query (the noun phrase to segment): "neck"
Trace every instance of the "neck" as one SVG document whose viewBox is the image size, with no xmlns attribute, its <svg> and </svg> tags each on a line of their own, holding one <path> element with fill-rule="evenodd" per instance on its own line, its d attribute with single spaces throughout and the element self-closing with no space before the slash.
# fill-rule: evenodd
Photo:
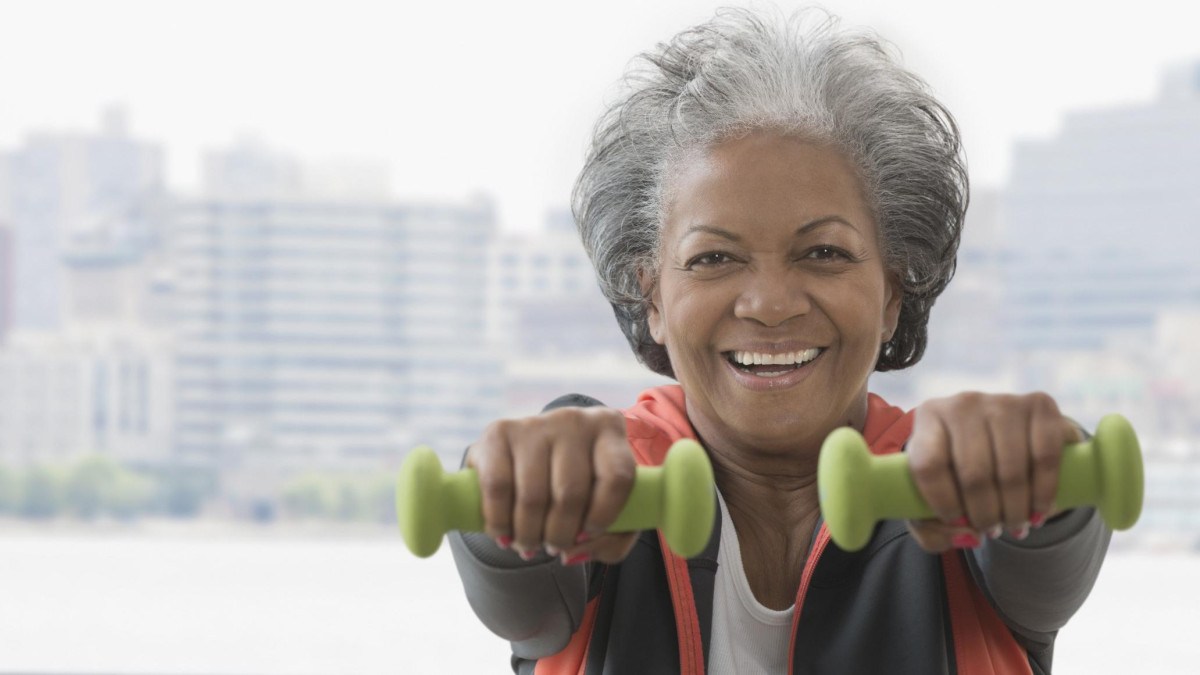
<svg viewBox="0 0 1200 675">
<path fill-rule="evenodd" d="M 695 428 L 711 459 L 715 479 L 737 533 L 743 565 L 752 591 L 761 604 L 774 609 L 785 609 L 793 604 L 820 514 L 817 481 L 817 468 L 821 443 L 832 428 L 819 430 L 808 438 L 791 445 L 773 447 L 767 443 L 751 447 L 731 441 L 714 429 L 705 428 L 704 420 L 691 416 Z M 863 431 L 867 407 L 864 395 L 862 404 L 846 415 L 838 426 L 848 425 Z"/>
</svg>

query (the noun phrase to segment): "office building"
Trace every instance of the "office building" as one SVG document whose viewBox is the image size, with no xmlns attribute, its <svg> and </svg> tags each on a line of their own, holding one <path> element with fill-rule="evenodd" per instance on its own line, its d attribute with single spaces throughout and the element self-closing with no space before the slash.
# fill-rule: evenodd
<svg viewBox="0 0 1200 675">
<path fill-rule="evenodd" d="M 6 155 L 5 168 L 0 171 L 0 206 L 7 214 L 13 237 L 13 326 L 35 330 L 49 330 L 62 326 L 63 255 L 67 243 L 76 237 L 101 235 L 142 248 L 155 247 L 160 236 L 163 183 L 163 154 L 158 146 L 130 138 L 124 113 L 117 108 L 106 111 L 100 133 L 32 133 L 21 146 Z"/>
<path fill-rule="evenodd" d="M 1015 348 L 1060 350 L 1101 349 L 1109 340 L 1147 340 L 1158 313 L 1167 308 L 1200 307 L 1200 266 L 1195 264 L 1200 232 L 1195 223 L 1195 185 L 1200 179 L 1200 62 L 1176 69 L 1166 76 L 1160 97 L 1148 103 L 1068 114 L 1059 133 L 1048 139 L 1019 143 L 1015 150 L 1011 180 L 1003 200 L 1004 245 L 1013 257 L 1005 272 L 1005 321 Z"/>
<path fill-rule="evenodd" d="M 178 205 L 169 250 L 175 270 L 176 368 L 176 450 L 179 460 L 237 470 L 260 465 L 291 469 L 391 465 L 416 443 L 430 444 L 447 458 L 456 457 L 494 415 L 500 367 L 483 342 L 484 277 L 487 247 L 495 228 L 491 204 L 432 205 L 243 199 L 239 201 L 202 200 Z"/>
<path fill-rule="evenodd" d="M 545 404 L 565 393 L 584 393 L 614 407 L 632 404 L 641 390 L 667 381 L 638 364 L 617 324 L 611 307 L 599 290 L 593 268 L 584 251 L 568 210 L 554 210 L 549 213 L 542 229 L 533 232 L 508 234 L 498 239 L 488 255 L 487 337 L 490 344 L 504 355 L 503 405 L 505 415 L 519 416 L 537 413 Z"/>
</svg>

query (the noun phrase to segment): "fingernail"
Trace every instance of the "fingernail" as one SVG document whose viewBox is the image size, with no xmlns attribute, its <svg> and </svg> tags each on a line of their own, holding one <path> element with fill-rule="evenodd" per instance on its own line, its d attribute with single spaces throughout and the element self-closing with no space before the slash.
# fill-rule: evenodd
<svg viewBox="0 0 1200 675">
<path fill-rule="evenodd" d="M 546 545 L 545 548 L 546 553 L 551 556 L 558 556 L 561 550 L 551 545 Z"/>
<path fill-rule="evenodd" d="M 963 534 L 956 535 L 951 539 L 952 545 L 956 548 L 978 548 L 981 544 L 980 540 L 975 535 L 963 533 Z"/>
<path fill-rule="evenodd" d="M 518 553 L 521 558 L 526 561 L 532 560 L 536 555 L 536 551 L 532 550 L 520 550 Z"/>
<path fill-rule="evenodd" d="M 988 530 L 987 536 L 991 539 L 996 539 L 1003 535 L 1004 531 L 1004 528 L 1002 524 L 997 524 Z"/>
<path fill-rule="evenodd" d="M 1027 522 L 1020 527 L 1010 531 L 1011 536 L 1019 541 L 1027 538 L 1030 531 L 1030 526 Z"/>
<path fill-rule="evenodd" d="M 588 531 L 584 530 L 579 533 L 575 539 L 575 543 L 578 544 L 586 543 L 592 539 L 592 535 Z"/>
<path fill-rule="evenodd" d="M 587 562 L 591 560 L 591 554 L 584 552 L 563 559 L 563 565 L 578 565 Z"/>
<path fill-rule="evenodd" d="M 969 522 L 967 517 L 965 515 L 955 519 L 948 524 L 959 527 L 963 527 L 967 526 Z"/>
<path fill-rule="evenodd" d="M 496 543 L 500 548 L 505 549 L 509 549 L 511 546 L 513 540 L 511 536 L 500 536 L 495 539 Z"/>
<path fill-rule="evenodd" d="M 1036 512 L 1030 515 L 1030 524 L 1035 528 L 1039 528 L 1044 524 L 1045 518 L 1045 514 L 1041 512 Z"/>
</svg>

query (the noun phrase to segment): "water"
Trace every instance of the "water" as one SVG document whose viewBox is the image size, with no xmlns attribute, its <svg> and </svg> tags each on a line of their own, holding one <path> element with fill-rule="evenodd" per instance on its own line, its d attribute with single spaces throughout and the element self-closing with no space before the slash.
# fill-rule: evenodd
<svg viewBox="0 0 1200 675">
<path fill-rule="evenodd" d="M 392 536 L 323 537 L 250 530 L 233 532 L 106 533 L 77 531 L 52 533 L 29 531 L 0 533 L 0 672 L 141 674 L 278 675 L 402 673 L 509 673 L 507 644 L 480 627 L 466 603 L 447 550 L 427 560 L 416 559 Z M 1161 555 L 1139 552 L 1111 554 L 1088 604 L 1059 637 L 1055 673 L 1200 673 L 1200 609 L 1200 555 Z"/>
</svg>

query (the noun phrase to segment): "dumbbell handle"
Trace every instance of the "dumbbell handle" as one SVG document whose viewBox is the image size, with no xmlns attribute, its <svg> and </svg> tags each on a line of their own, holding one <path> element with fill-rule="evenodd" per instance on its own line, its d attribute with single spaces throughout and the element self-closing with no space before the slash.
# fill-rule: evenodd
<svg viewBox="0 0 1200 675">
<path fill-rule="evenodd" d="M 698 554 L 707 544 L 715 514 L 715 496 L 712 469 L 706 453 L 694 440 L 680 440 L 673 445 L 661 467 L 637 466 L 631 493 L 608 532 L 627 532 L 661 528 L 671 549 L 681 556 L 688 557 Z M 484 529 L 481 494 L 477 472 L 472 467 L 446 474 L 433 450 L 422 446 L 410 453 L 401 467 L 396 494 L 397 516 L 403 538 L 414 555 L 426 557 L 436 552 L 445 533 L 451 530 L 478 532 Z"/>
<path fill-rule="evenodd" d="M 865 441 L 854 429 L 842 428 L 830 434 L 823 446 L 818 473 L 822 507 L 832 538 L 845 550 L 856 550 L 865 544 L 875 521 L 879 519 L 926 519 L 936 515 L 923 498 L 909 469 L 908 457 L 903 453 L 852 459 L 851 453 L 867 454 Z M 1054 507 L 1061 510 L 1084 506 L 1097 506 L 1105 522 L 1114 529 L 1123 530 L 1132 527 L 1140 515 L 1143 493 L 1143 468 L 1137 438 L 1127 420 L 1117 414 L 1102 418 L 1093 439 L 1063 447 Z M 847 472 L 862 461 L 870 468 L 854 472 L 854 478 L 847 478 Z M 836 494 L 839 490 L 853 490 L 853 495 Z"/>
</svg>

